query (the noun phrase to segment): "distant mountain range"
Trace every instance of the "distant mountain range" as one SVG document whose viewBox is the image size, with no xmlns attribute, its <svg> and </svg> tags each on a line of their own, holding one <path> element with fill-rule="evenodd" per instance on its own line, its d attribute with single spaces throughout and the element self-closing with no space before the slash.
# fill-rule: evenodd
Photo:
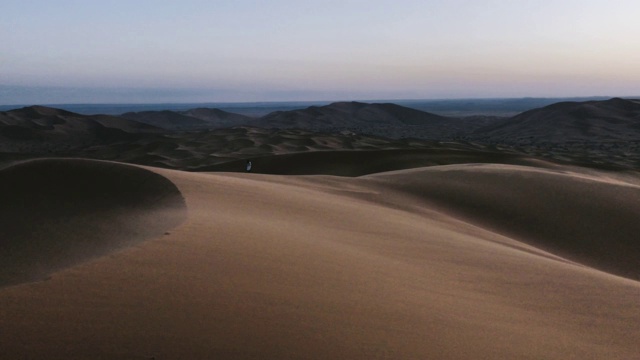
<svg viewBox="0 0 640 360">
<path fill-rule="evenodd" d="M 130 141 L 139 138 L 139 134 L 158 134 L 165 131 L 161 128 L 119 117 L 104 115 L 96 115 L 90 116 L 77 114 L 63 110 L 39 106 L 32 106 L 0 113 L 0 151 L 6 152 L 53 151 L 83 147 L 120 141 Z"/>
<path fill-rule="evenodd" d="M 545 107 L 528 111 L 513 117 L 501 120 L 487 126 L 474 130 L 469 136 L 477 141 L 487 140 L 492 142 L 525 144 L 526 143 L 559 143 L 593 141 L 640 141 L 640 100 L 628 100 L 617 98 L 604 101 L 570 102 L 557 103 Z"/>
<path fill-rule="evenodd" d="M 252 124 L 255 119 L 243 115 L 227 112 L 219 109 L 199 108 L 179 112 L 166 110 L 160 111 L 129 112 L 121 115 L 121 117 L 127 119 L 170 130 L 183 130 L 187 131 L 223 128 Z"/>
<path fill-rule="evenodd" d="M 359 143 L 378 143 L 391 148 L 409 148 L 425 142 L 456 142 L 462 144 L 483 144 L 538 156 L 563 158 L 578 156 L 587 163 L 596 156 L 599 163 L 614 162 L 627 164 L 640 162 L 640 100 L 614 98 L 606 101 L 562 102 L 531 110 L 509 118 L 488 116 L 446 117 L 390 103 L 338 102 L 323 106 L 315 106 L 287 111 L 276 111 L 261 117 L 250 117 L 217 109 L 199 108 L 181 111 L 150 111 L 125 113 L 120 116 L 98 115 L 83 115 L 63 110 L 39 106 L 32 106 L 0 113 L 0 152 L 15 154 L 63 154 L 73 156 L 77 151 L 105 158 L 129 158 L 128 152 L 133 144 L 144 149 L 144 153 L 136 153 L 135 157 L 140 164 L 149 161 L 165 163 L 166 151 L 178 156 L 183 165 L 189 159 L 189 167 L 200 167 L 213 164 L 209 154 L 220 154 L 227 159 L 263 154 L 275 154 L 323 150 L 323 144 L 312 141 L 308 147 L 299 136 L 317 139 L 317 134 L 334 134 L 333 140 L 322 140 L 332 145 L 326 148 L 350 150 L 357 149 L 351 146 L 353 136 L 375 136 L 381 140 L 366 140 Z M 259 133 L 264 134 L 272 140 L 260 140 L 259 148 L 254 148 L 255 142 L 242 140 L 242 136 Z M 227 129 L 240 127 L 245 129 L 229 138 Z M 415 139 L 413 146 L 409 140 L 399 145 L 391 139 Z M 246 128 L 262 128 L 269 132 L 246 131 Z M 287 130 L 302 131 L 302 135 Z M 208 150 L 196 149 L 197 145 Z M 299 140 L 281 140 L 286 138 Z"/>
<path fill-rule="evenodd" d="M 456 99 L 379 99 L 359 100 L 363 103 L 391 103 L 444 116 L 459 117 L 474 116 L 478 115 L 510 117 L 526 111 L 560 102 L 579 102 L 610 99 L 611 97 L 594 96 L 590 97 L 538 98 L 529 97 L 521 98 L 490 98 Z M 86 104 L 54 104 L 44 105 L 86 115 L 104 114 L 117 116 L 127 112 L 138 112 L 170 110 L 180 112 L 198 108 L 213 108 L 257 118 L 276 111 L 298 110 L 313 106 L 322 106 L 329 105 L 332 101 L 277 101 L 275 102 L 236 102 L 230 103 L 218 102 L 190 103 L 138 103 Z M 31 104 L 17 105 L 0 105 L 0 111 L 7 111 L 20 108 Z"/>
<path fill-rule="evenodd" d="M 82 115 L 58 109 L 36 106 L 0 112 L 0 135 L 12 139 L 22 138 L 26 140 L 49 131 L 57 133 L 74 133 L 107 129 L 116 129 L 126 133 L 157 132 L 161 129 L 169 131 L 198 131 L 243 126 L 258 127 L 268 129 L 299 129 L 323 132 L 338 132 L 343 131 L 395 138 L 415 138 L 437 140 L 449 140 L 455 138 L 462 138 L 471 140 L 514 143 L 547 142 L 555 143 L 571 141 L 596 140 L 622 141 L 627 140 L 640 140 L 640 101 L 614 98 L 605 101 L 562 102 L 531 110 L 509 118 L 478 116 L 457 118 L 442 116 L 390 103 L 337 102 L 324 106 L 312 106 L 304 109 L 272 112 L 262 117 L 252 117 L 211 108 L 197 108 L 184 111 L 150 111 L 125 113 L 120 116 L 96 115 Z"/>
<path fill-rule="evenodd" d="M 280 127 L 303 128 L 338 128 L 347 126 L 358 127 L 363 127 L 380 125 L 387 126 L 426 126 L 447 121 L 449 118 L 410 108 L 390 103 L 372 104 L 357 102 L 337 102 L 326 106 L 313 106 L 300 110 L 274 112 L 261 118 L 259 124 L 265 127 L 276 125 Z"/>
<path fill-rule="evenodd" d="M 300 129 L 321 132 L 346 132 L 359 133 L 391 138 L 401 138 L 442 139 L 449 138 L 461 132 L 476 129 L 501 118 L 489 116 L 478 116 L 462 118 L 446 117 L 390 103 L 336 102 L 325 106 L 311 106 L 307 108 L 284 111 L 276 111 L 261 117 L 250 117 L 217 109 L 199 108 L 182 111 L 153 111 L 122 113 L 122 118 L 139 122 L 172 131 L 194 131 L 242 126 L 258 127 L 269 129 Z"/>
</svg>

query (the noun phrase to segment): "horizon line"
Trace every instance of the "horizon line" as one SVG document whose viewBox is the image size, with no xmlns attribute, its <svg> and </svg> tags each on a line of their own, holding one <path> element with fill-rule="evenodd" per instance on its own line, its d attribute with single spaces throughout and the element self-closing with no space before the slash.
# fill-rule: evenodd
<svg viewBox="0 0 640 360">
<path fill-rule="evenodd" d="M 402 102 L 435 102 L 439 101 L 492 100 L 542 100 L 565 99 L 611 99 L 615 98 L 630 99 L 639 99 L 640 95 L 593 95 L 591 96 L 532 96 L 510 97 L 452 97 L 430 98 L 382 98 L 362 99 L 304 100 L 275 100 L 253 101 L 186 101 L 164 102 L 59 102 L 27 103 L 0 104 L 0 107 L 37 106 L 89 106 L 93 105 L 98 106 L 117 106 L 154 105 L 186 105 L 209 104 L 240 105 L 249 105 L 295 103 L 303 104 L 312 103 L 358 102 L 368 103 L 401 101 Z"/>
</svg>

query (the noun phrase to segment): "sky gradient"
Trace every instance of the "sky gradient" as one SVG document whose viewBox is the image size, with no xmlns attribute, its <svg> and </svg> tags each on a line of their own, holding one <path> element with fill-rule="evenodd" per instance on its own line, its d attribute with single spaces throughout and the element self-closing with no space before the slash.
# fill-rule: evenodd
<svg viewBox="0 0 640 360">
<path fill-rule="evenodd" d="M 640 2 L 636 0 L 613 1 L 535 0 L 526 1 L 412 0 L 332 0 L 308 2 L 285 0 L 256 1 L 152 0 L 107 1 L 77 0 L 1 0 L 0 9 L 0 104 L 139 102 L 190 102 L 457 98 L 589 96 L 640 96 Z"/>
</svg>

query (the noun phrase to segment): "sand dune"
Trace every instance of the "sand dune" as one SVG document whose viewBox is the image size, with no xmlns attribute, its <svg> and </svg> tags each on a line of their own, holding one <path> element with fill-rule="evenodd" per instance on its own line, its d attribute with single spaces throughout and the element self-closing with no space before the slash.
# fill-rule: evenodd
<svg viewBox="0 0 640 360">
<path fill-rule="evenodd" d="M 407 195 L 408 201 L 421 201 L 482 226 L 575 260 L 630 278 L 640 279 L 640 242 L 638 237 L 640 225 L 636 220 L 640 212 L 640 182 L 636 179 L 614 174 L 588 172 L 584 170 L 550 169 L 508 165 L 484 164 L 463 164 L 377 174 L 369 177 Z"/>
<path fill-rule="evenodd" d="M 185 216 L 184 202 L 178 190 L 171 182 L 155 173 L 136 167 L 112 163 L 81 160 L 49 160 L 29 161 L 0 170 L 0 205 L 2 238 L 0 244 L 0 286 L 30 280 L 41 279 L 53 271 L 79 263 L 121 247 L 130 246 L 150 237 L 156 237 L 180 222 Z"/>
<path fill-rule="evenodd" d="M 638 209 L 625 196 L 635 196 L 637 186 L 632 178 L 606 179 L 603 173 L 582 174 L 508 166 L 459 165 L 350 178 L 327 176 L 282 176 L 251 174 L 206 174 L 153 169 L 174 183 L 186 200 L 188 219 L 167 234 L 56 273 L 47 281 L 0 288 L 0 348 L 9 358 L 98 359 L 502 359 L 632 359 L 640 353 L 640 283 L 570 261 L 549 250 L 547 239 L 531 240 L 540 234 L 508 220 L 530 212 L 538 226 L 553 224 L 558 231 L 562 225 L 551 221 L 555 211 L 531 194 L 522 204 L 518 184 L 550 192 L 562 206 L 564 224 L 578 235 L 586 234 L 580 225 L 599 231 L 611 230 L 609 243 L 615 244 L 617 233 L 627 234 L 635 230 L 633 221 L 608 219 L 602 225 L 579 199 L 587 190 L 598 206 L 611 211 L 622 200 L 622 216 Z M 565 254 L 579 252 L 580 247 L 565 237 Z M 487 190 L 497 203 L 492 209 L 479 193 Z M 49 240 L 66 239 L 67 231 L 50 232 Z M 465 198 L 472 195 L 482 206 L 476 209 Z M 100 224 L 75 225 L 90 231 Z M 516 217 L 503 213 L 513 204 Z M 477 175 L 477 183 L 466 180 Z"/>
</svg>

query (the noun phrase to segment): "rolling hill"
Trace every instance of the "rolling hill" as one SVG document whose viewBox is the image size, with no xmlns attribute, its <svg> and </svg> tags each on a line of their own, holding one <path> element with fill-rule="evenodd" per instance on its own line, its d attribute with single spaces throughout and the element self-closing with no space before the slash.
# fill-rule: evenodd
<svg viewBox="0 0 640 360">
<path fill-rule="evenodd" d="M 297 128 L 315 131 L 330 132 L 343 131 L 395 138 L 411 137 L 429 139 L 448 138 L 466 128 L 475 128 L 479 126 L 486 125 L 485 121 L 476 118 L 472 121 L 442 116 L 394 104 L 386 103 L 336 102 L 325 106 L 312 106 L 305 109 L 273 112 L 259 119 L 255 126 L 267 128 Z"/>
<path fill-rule="evenodd" d="M 247 116 L 226 111 L 214 108 L 196 108 L 181 112 L 180 114 L 192 117 L 206 122 L 209 128 L 225 128 L 252 124 L 254 122 L 254 118 Z"/>
<path fill-rule="evenodd" d="M 488 140 L 493 142 L 516 143 L 537 143 L 546 142 L 550 143 L 620 141 L 640 141 L 640 101 L 616 98 L 604 101 L 570 102 L 563 102 L 528 111 L 508 119 L 474 130 L 471 137 L 477 140 Z"/>
<path fill-rule="evenodd" d="M 133 141 L 143 134 L 158 134 L 163 131 L 156 127 L 118 117 L 104 115 L 94 116 L 82 115 L 58 109 L 41 106 L 31 106 L 0 113 L 0 151 L 12 153 L 21 152 L 55 151 L 82 148 L 98 144 L 104 144 L 122 141 Z"/>
<path fill-rule="evenodd" d="M 154 111 L 132 112 L 122 114 L 121 117 L 127 119 L 154 126 L 167 130 L 173 130 L 177 131 L 184 130 L 202 130 L 208 128 L 208 122 L 172 111 L 165 110 L 163 111 Z"/>
</svg>

